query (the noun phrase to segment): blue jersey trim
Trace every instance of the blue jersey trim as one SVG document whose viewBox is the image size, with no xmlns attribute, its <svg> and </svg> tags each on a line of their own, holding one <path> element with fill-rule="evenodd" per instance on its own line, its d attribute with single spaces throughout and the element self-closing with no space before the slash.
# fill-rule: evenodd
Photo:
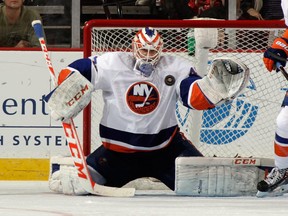
<svg viewBox="0 0 288 216">
<path fill-rule="evenodd" d="M 100 133 L 100 137 L 117 141 L 129 144 L 130 145 L 140 147 L 152 147 L 157 146 L 170 139 L 172 134 L 178 126 L 176 125 L 166 129 L 161 130 L 159 133 L 155 134 L 147 134 L 133 133 L 119 130 L 110 128 L 102 125 L 100 123 L 100 129 L 99 127 Z"/>
<path fill-rule="evenodd" d="M 286 138 L 284 138 L 280 136 L 277 134 L 276 133 L 275 139 L 276 141 L 282 144 L 284 144 L 288 145 L 288 139 Z"/>
<path fill-rule="evenodd" d="M 74 68 L 80 72 L 85 78 L 91 82 L 91 70 L 92 66 L 91 68 L 92 61 L 88 58 L 85 58 L 77 60 L 67 66 Z"/>
<path fill-rule="evenodd" d="M 180 96 L 184 106 L 188 107 L 189 108 L 191 107 L 188 104 L 188 100 L 189 100 L 188 98 L 190 86 L 192 85 L 192 83 L 201 78 L 201 77 L 196 74 L 192 74 L 190 73 L 189 77 L 186 78 L 181 81 L 180 86 Z"/>
</svg>

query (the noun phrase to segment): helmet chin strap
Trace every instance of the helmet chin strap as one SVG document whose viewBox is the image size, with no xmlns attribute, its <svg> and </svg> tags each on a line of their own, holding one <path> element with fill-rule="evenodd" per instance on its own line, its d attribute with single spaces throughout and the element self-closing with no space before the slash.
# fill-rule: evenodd
<svg viewBox="0 0 288 216">
<path fill-rule="evenodd" d="M 136 63 L 135 68 L 140 71 L 143 76 L 148 77 L 151 75 L 154 70 L 154 68 L 153 64 L 152 64 L 148 62 L 144 62 L 140 60 L 137 60 Z"/>
</svg>

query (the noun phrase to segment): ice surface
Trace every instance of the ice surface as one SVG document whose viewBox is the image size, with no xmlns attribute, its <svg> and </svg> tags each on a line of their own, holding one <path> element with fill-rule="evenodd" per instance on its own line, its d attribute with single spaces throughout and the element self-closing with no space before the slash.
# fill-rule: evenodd
<svg viewBox="0 0 288 216">
<path fill-rule="evenodd" d="M 26 182 L 0 181 L 0 216 L 83 216 L 149 216 L 221 216 L 282 216 L 288 214 L 288 194 L 284 196 L 280 197 L 259 198 L 253 197 L 212 198 L 186 197 L 175 196 L 173 192 L 163 191 L 137 191 L 136 196 L 129 198 L 118 198 L 91 196 L 70 196 L 54 193 L 49 190 L 47 182 Z"/>
</svg>

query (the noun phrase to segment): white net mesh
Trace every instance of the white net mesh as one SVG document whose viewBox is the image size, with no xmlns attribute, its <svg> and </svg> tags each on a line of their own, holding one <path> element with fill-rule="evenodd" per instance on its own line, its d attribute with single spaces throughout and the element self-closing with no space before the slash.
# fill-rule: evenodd
<svg viewBox="0 0 288 216">
<path fill-rule="evenodd" d="M 262 62 L 263 52 L 270 45 L 274 38 L 281 35 L 283 30 L 270 28 L 262 29 L 246 29 L 239 27 L 227 29 L 223 28 L 218 28 L 218 39 L 217 46 L 212 49 L 195 49 L 195 39 L 193 35 L 194 28 L 157 28 L 163 39 L 164 43 L 163 55 L 178 55 L 190 60 L 195 65 L 198 70 L 199 74 L 205 75 L 208 66 L 213 59 L 217 57 L 235 57 L 241 60 L 250 68 L 251 74 L 249 85 L 243 93 L 229 105 L 224 105 L 208 111 L 198 112 L 189 110 L 181 105 L 180 103 L 176 104 L 177 109 L 176 113 L 181 129 L 190 140 L 207 156 L 233 157 L 237 155 L 245 157 L 273 157 L 273 146 L 275 122 L 278 113 L 285 93 L 286 81 L 280 73 L 268 73 Z M 92 29 L 92 55 L 100 55 L 105 52 L 122 51 L 127 52 L 131 52 L 131 42 L 135 32 L 140 28 L 102 28 L 96 27 Z M 92 125 L 91 134 L 92 150 L 101 143 L 98 134 L 98 126 L 102 113 L 103 105 L 101 92 L 96 92 L 92 101 L 92 115 L 90 119 Z"/>
</svg>

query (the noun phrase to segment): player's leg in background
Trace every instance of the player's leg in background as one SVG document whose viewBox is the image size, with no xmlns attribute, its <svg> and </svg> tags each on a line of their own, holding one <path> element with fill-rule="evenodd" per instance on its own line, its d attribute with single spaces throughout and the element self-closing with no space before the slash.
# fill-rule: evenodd
<svg viewBox="0 0 288 216">
<path fill-rule="evenodd" d="M 270 192 L 277 188 L 278 186 L 288 184 L 288 94 L 287 92 L 284 99 L 282 105 L 283 107 L 277 117 L 276 122 L 276 130 L 274 142 L 275 165 L 275 167 L 269 174 L 266 179 L 259 182 L 257 188 L 259 191 L 258 196 L 261 196 L 262 192 Z"/>
</svg>

